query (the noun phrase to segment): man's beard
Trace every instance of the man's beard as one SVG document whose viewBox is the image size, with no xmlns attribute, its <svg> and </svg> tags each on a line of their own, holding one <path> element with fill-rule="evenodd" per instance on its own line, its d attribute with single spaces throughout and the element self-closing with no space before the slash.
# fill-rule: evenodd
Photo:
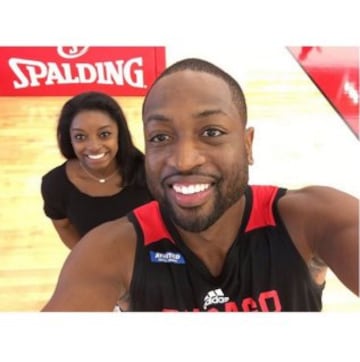
<svg viewBox="0 0 360 362">
<path fill-rule="evenodd" d="M 239 170 L 236 174 L 232 174 L 231 182 L 222 194 L 221 190 L 224 181 L 222 179 L 214 185 L 214 200 L 210 211 L 205 215 L 201 215 L 201 207 L 187 208 L 185 212 L 187 216 L 185 218 L 181 213 L 177 213 L 166 196 L 164 197 L 157 198 L 161 207 L 166 210 L 167 214 L 174 223 L 185 231 L 194 232 L 194 233 L 201 232 L 207 229 L 217 221 L 221 216 L 243 196 L 248 183 L 248 168 L 245 166 L 241 173 Z"/>
</svg>

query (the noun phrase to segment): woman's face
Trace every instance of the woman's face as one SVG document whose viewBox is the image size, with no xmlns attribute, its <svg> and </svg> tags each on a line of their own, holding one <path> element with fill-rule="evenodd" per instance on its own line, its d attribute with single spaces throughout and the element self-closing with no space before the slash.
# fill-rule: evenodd
<svg viewBox="0 0 360 362">
<path fill-rule="evenodd" d="M 98 170 L 107 168 L 115 162 L 116 163 L 115 157 L 118 151 L 118 143 L 119 131 L 116 122 L 105 112 L 94 110 L 87 110 L 80 112 L 74 117 L 70 127 L 70 132 L 71 142 L 75 153 L 80 162 L 89 169 Z"/>
</svg>

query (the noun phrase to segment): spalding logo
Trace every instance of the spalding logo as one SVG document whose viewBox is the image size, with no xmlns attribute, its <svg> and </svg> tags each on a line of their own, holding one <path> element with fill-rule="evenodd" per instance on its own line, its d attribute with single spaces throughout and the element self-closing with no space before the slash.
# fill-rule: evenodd
<svg viewBox="0 0 360 362">
<path fill-rule="evenodd" d="M 80 57 L 86 53 L 89 47 L 74 46 L 70 47 L 64 47 L 61 46 L 57 47 L 57 52 L 60 57 L 67 59 L 72 59 Z"/>
</svg>

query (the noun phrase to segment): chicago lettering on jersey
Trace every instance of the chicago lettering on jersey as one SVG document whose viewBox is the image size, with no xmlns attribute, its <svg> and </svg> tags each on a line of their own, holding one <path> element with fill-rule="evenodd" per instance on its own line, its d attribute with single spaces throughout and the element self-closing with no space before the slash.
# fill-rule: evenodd
<svg viewBox="0 0 360 362">
<path fill-rule="evenodd" d="M 256 301 L 253 297 L 245 297 L 242 301 L 238 302 L 233 301 L 226 297 L 221 297 L 213 298 L 213 302 L 219 303 L 218 305 L 208 308 L 208 302 L 206 302 L 204 309 L 196 308 L 189 310 L 185 310 L 183 311 L 201 312 L 199 311 L 216 312 L 222 311 L 225 312 L 268 312 L 280 312 L 282 309 L 280 299 L 278 294 L 276 290 L 272 290 L 266 291 L 260 293 Z M 163 312 L 169 312 L 179 311 L 179 310 L 168 308 L 163 308 Z"/>
</svg>

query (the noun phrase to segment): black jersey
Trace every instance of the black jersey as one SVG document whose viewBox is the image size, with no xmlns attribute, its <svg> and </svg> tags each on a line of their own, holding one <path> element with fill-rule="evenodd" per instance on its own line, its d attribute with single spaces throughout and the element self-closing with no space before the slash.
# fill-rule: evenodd
<svg viewBox="0 0 360 362">
<path fill-rule="evenodd" d="M 157 202 L 153 201 L 134 210 L 129 215 L 129 219 L 134 224 L 137 234 L 137 246 L 133 276 L 130 288 L 131 310 L 138 311 L 320 311 L 322 307 L 321 299 L 323 287 L 316 284 L 312 279 L 306 264 L 294 245 L 278 214 L 277 207 L 278 199 L 285 194 L 286 189 L 270 186 L 249 186 L 245 192 L 246 202 L 242 223 L 237 236 L 227 255 L 222 272 L 216 277 L 212 276 L 204 264 L 183 242 L 174 226 Z"/>
</svg>

